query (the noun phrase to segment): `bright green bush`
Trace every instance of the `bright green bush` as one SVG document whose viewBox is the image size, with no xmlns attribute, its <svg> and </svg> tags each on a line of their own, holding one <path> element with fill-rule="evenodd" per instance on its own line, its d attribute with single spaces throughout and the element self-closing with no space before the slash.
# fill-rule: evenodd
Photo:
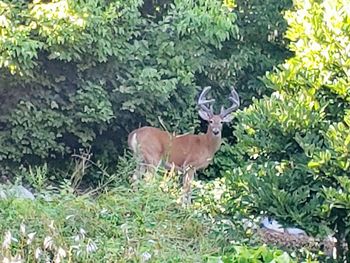
<svg viewBox="0 0 350 263">
<path fill-rule="evenodd" d="M 265 245 L 255 248 L 248 247 L 242 246 L 235 246 L 235 252 L 231 254 L 226 255 L 220 258 L 221 262 L 226 263 L 265 263 L 269 262 L 280 263 L 287 263 L 298 262 L 291 258 L 287 253 L 280 250 L 276 250 L 270 249 Z M 211 262 L 217 262 L 218 258 L 214 258 Z"/>
<path fill-rule="evenodd" d="M 254 102 L 252 106 L 237 114 L 238 122 L 235 133 L 238 142 L 231 151 L 237 167 L 228 176 L 231 180 L 231 186 L 240 198 L 232 201 L 235 205 L 240 205 L 258 213 L 265 211 L 281 221 L 299 226 L 314 234 L 325 234 L 327 227 L 335 231 L 338 240 L 346 239 L 348 246 L 350 229 L 348 224 L 349 210 L 347 203 L 349 192 L 349 174 L 350 158 L 349 154 L 350 144 L 349 122 L 350 94 L 348 73 L 350 60 L 348 55 L 350 26 L 347 2 L 341 0 L 335 1 L 326 0 L 322 1 L 294 1 L 294 9 L 285 15 L 289 24 L 287 36 L 291 41 L 290 47 L 296 56 L 290 59 L 277 70 L 267 76 L 266 85 L 276 91 L 271 96 Z M 339 259 L 342 260 L 342 250 L 340 249 Z"/>
</svg>

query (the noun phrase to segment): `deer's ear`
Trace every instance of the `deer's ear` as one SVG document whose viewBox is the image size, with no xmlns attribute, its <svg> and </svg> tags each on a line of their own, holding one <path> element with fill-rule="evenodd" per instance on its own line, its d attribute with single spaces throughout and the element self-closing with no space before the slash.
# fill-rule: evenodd
<svg viewBox="0 0 350 263">
<path fill-rule="evenodd" d="M 232 121 L 234 117 L 233 114 L 228 114 L 224 117 L 223 117 L 222 121 L 226 123 L 231 122 Z"/>
<path fill-rule="evenodd" d="M 209 121 L 211 117 L 209 113 L 208 112 L 203 110 L 199 110 L 198 113 L 201 118 L 206 121 Z"/>
</svg>

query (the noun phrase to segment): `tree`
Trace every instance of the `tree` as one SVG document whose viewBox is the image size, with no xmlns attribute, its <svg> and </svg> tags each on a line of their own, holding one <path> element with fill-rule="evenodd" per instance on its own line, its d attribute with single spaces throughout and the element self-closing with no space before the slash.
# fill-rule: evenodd
<svg viewBox="0 0 350 263">
<path fill-rule="evenodd" d="M 39 1 L 0 1 L 0 28 L 1 32 L 0 61 L 0 95 L 2 102 L 0 109 L 0 159 L 4 165 L 21 163 L 28 164 L 38 163 L 49 160 L 65 158 L 74 151 L 92 146 L 95 154 L 113 159 L 121 152 L 126 141 L 127 133 L 142 123 L 157 124 L 159 115 L 172 130 L 185 131 L 193 129 L 199 122 L 194 106 L 197 93 L 198 74 L 209 77 L 208 67 L 216 61 L 223 42 L 238 35 L 235 17 L 221 1 L 175 1 L 167 5 L 161 16 L 155 19 L 142 12 L 143 2 L 139 0 L 129 1 L 86 0 L 78 1 L 69 0 Z"/>
</svg>

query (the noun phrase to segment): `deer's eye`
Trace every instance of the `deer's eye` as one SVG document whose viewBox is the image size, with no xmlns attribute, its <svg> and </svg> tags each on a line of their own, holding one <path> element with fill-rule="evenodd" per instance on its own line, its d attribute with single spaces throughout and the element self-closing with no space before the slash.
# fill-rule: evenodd
<svg viewBox="0 0 350 263">
<path fill-rule="evenodd" d="M 213 124 L 213 120 L 210 120 L 209 123 L 212 124 Z"/>
</svg>

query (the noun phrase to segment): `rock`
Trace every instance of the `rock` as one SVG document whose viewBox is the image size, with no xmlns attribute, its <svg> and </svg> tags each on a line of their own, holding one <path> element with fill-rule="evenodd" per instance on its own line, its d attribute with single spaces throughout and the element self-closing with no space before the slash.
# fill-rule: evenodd
<svg viewBox="0 0 350 263">
<path fill-rule="evenodd" d="M 275 220 L 271 219 L 268 217 L 264 217 L 261 221 L 260 227 L 256 232 L 262 241 L 266 243 L 285 248 L 294 249 L 306 248 L 313 252 L 317 252 L 321 250 L 328 256 L 334 258 L 334 255 L 336 255 L 336 246 L 337 240 L 331 235 L 323 239 L 316 238 L 311 236 L 308 236 L 306 232 L 302 229 L 294 227 L 284 228 Z"/>
<path fill-rule="evenodd" d="M 0 199 L 6 199 L 6 194 L 4 190 L 2 189 L 0 189 Z"/>
<path fill-rule="evenodd" d="M 280 224 L 275 220 L 268 217 L 264 217 L 261 222 L 261 226 L 264 228 L 278 232 L 283 233 L 285 232 L 285 230 L 282 226 L 281 224 Z"/>
<path fill-rule="evenodd" d="M 0 199 L 12 198 L 27 199 L 34 200 L 35 198 L 33 194 L 28 190 L 24 187 L 20 185 L 9 185 L 3 186 L 5 185 L 1 186 L 0 187 Z"/>
<path fill-rule="evenodd" d="M 297 228 L 293 227 L 295 228 L 291 227 L 293 228 L 286 228 L 285 231 L 290 234 L 295 235 L 306 235 L 306 232 L 304 230 Z"/>
</svg>

